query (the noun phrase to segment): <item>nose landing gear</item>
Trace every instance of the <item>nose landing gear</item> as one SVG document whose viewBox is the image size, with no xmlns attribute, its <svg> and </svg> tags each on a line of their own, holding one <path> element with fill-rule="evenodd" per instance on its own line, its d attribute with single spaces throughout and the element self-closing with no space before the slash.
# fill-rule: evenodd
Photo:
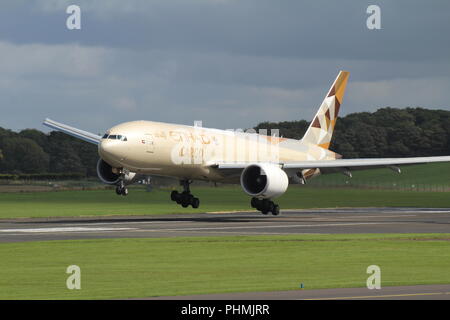
<svg viewBox="0 0 450 320">
<path fill-rule="evenodd" d="M 272 215 L 276 216 L 280 214 L 280 210 L 279 205 L 268 199 L 260 199 L 253 197 L 251 201 L 251 206 L 259 211 L 263 214 L 266 215 L 271 211 Z"/>
<path fill-rule="evenodd" d="M 127 196 L 128 194 L 128 190 L 125 186 L 123 181 L 121 180 L 117 186 L 116 187 L 116 194 L 118 195 Z"/>
<path fill-rule="evenodd" d="M 192 183 L 192 181 L 188 180 L 181 180 L 179 184 L 183 186 L 183 192 L 179 193 L 176 189 L 171 192 L 171 200 L 176 202 L 178 204 L 185 208 L 191 205 L 193 209 L 194 208 L 198 208 L 200 203 L 200 200 L 192 195 L 190 191 L 190 183 Z"/>
</svg>

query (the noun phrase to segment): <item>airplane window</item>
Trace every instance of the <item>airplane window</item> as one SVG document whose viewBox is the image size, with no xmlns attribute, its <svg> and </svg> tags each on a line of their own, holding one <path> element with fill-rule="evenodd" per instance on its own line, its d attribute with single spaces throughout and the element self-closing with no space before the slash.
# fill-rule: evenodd
<svg viewBox="0 0 450 320">
<path fill-rule="evenodd" d="M 106 139 L 110 139 L 114 140 L 127 141 L 127 137 L 126 136 L 118 135 L 110 135 L 106 134 L 101 138 Z"/>
</svg>

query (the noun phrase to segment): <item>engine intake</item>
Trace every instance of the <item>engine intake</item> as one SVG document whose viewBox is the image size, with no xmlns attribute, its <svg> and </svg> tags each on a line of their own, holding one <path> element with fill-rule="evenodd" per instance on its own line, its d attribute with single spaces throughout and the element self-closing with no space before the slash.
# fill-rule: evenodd
<svg viewBox="0 0 450 320">
<path fill-rule="evenodd" d="M 97 174 L 99 178 L 102 182 L 106 184 L 115 185 L 119 183 L 121 179 L 120 175 L 113 172 L 113 169 L 111 165 L 110 165 L 102 159 L 99 159 L 97 163 Z M 126 185 L 130 184 L 134 182 L 138 179 L 138 175 L 136 173 L 130 172 L 126 174 L 125 174 L 123 178 L 123 181 L 125 185 Z"/>
<path fill-rule="evenodd" d="M 251 196 L 261 198 L 274 198 L 283 194 L 287 189 L 289 182 L 288 177 L 284 171 L 277 166 L 272 164 L 255 164 L 249 166 L 243 170 L 240 180 L 243 190 Z"/>
</svg>

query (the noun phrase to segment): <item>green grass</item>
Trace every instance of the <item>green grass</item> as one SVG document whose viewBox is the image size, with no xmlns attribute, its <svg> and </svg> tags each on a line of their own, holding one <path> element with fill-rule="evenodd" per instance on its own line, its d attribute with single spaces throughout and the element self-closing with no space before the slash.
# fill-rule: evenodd
<svg viewBox="0 0 450 320">
<path fill-rule="evenodd" d="M 369 265 L 376 264 L 381 268 L 382 286 L 450 283 L 450 234 L 372 234 L 368 235 L 319 235 L 263 236 L 147 239 L 116 239 L 5 243 L 0 243 L 0 299 L 101 299 L 214 293 L 277 290 L 297 290 L 302 282 L 306 289 L 348 287 L 365 287 L 368 275 L 365 271 Z M 74 264 L 81 268 L 81 290 L 67 290 L 66 285 L 66 267 Z"/>
<path fill-rule="evenodd" d="M 391 170 L 386 168 L 357 171 L 352 172 L 353 177 L 349 178 L 340 173 L 323 175 L 316 178 L 310 181 L 311 185 L 336 186 L 343 185 L 357 187 L 361 186 L 381 188 L 398 189 L 406 188 L 407 189 L 417 189 L 426 191 L 428 190 L 432 191 L 436 189 L 446 188 L 450 188 L 450 162 L 444 163 L 436 163 L 424 165 L 405 166 L 401 166 L 401 174 L 396 173 Z"/>
<path fill-rule="evenodd" d="M 111 215 L 137 215 L 175 213 L 186 213 L 237 210 L 250 210 L 250 198 L 238 186 L 234 187 L 209 188 L 205 187 L 193 188 L 193 193 L 201 199 L 200 209 L 184 208 L 169 200 L 170 191 L 156 190 L 149 192 L 139 188 L 133 188 L 127 197 L 119 197 L 111 190 L 73 191 L 22 193 L 6 193 L 0 194 L 0 218 L 46 217 L 53 216 L 88 216 Z M 450 207 L 450 194 L 445 192 L 423 192 L 353 189 L 326 189 L 301 186 L 291 186 L 287 192 L 277 200 L 282 209 L 297 208 L 352 207 L 384 207 L 388 206 L 425 207 Z"/>
</svg>

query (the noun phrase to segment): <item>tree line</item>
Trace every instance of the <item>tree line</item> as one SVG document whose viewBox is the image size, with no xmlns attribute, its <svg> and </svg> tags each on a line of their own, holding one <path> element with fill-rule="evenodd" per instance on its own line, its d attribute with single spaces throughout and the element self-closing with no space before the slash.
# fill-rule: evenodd
<svg viewBox="0 0 450 320">
<path fill-rule="evenodd" d="M 337 120 L 330 149 L 340 154 L 345 158 L 405 157 L 450 155 L 450 111 L 419 108 L 408 108 L 402 109 L 386 107 L 372 113 L 368 112 L 352 113 Z M 269 122 L 260 123 L 255 129 L 279 129 L 280 136 L 297 139 L 301 139 L 309 126 L 309 122 L 304 120 L 298 121 L 288 121 L 275 123 Z"/>
<path fill-rule="evenodd" d="M 353 113 L 338 119 L 330 148 L 346 158 L 426 156 L 450 155 L 450 111 L 419 108 L 408 108 L 404 109 L 390 108 L 382 108 L 372 113 L 367 112 Z M 0 173 L 12 175 L 53 174 L 58 177 L 62 174 L 77 176 L 96 176 L 96 163 L 98 159 L 97 146 L 88 143 L 59 132 L 53 131 L 47 134 L 35 129 L 27 129 L 17 132 L 0 127 Z M 259 124 L 254 129 L 279 129 L 280 135 L 288 138 L 301 139 L 309 125 L 309 121 L 264 122 Z"/>
<path fill-rule="evenodd" d="M 5 174 L 19 175 L 34 174 L 45 174 L 50 173 L 67 175 L 67 177 L 86 176 L 96 176 L 96 164 L 98 157 L 97 146 L 88 143 L 59 132 L 53 131 L 47 134 L 35 129 L 26 129 L 19 132 L 15 132 L 11 130 L 4 129 L 0 127 L 0 173 Z M 62 175 L 52 175 L 57 177 Z"/>
</svg>

